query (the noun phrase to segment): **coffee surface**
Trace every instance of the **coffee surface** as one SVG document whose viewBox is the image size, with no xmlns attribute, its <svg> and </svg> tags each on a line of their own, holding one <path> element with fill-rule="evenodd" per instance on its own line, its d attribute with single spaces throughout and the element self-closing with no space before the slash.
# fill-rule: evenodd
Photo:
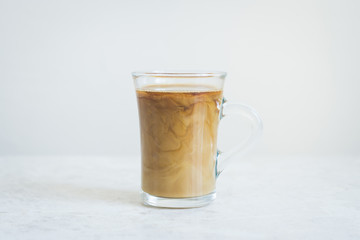
<svg viewBox="0 0 360 240">
<path fill-rule="evenodd" d="M 222 100 L 222 92 L 209 86 L 201 85 L 170 85 L 151 85 L 136 91 L 139 109 L 141 137 L 142 163 L 142 190 L 152 195 L 162 197 L 174 197 L 179 198 L 201 196 L 215 191 L 215 169 L 217 145 L 217 132 L 219 120 L 219 111 Z"/>
</svg>

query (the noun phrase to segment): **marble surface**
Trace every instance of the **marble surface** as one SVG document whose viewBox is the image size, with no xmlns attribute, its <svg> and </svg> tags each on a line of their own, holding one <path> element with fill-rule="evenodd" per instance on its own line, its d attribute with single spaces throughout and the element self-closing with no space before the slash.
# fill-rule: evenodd
<svg viewBox="0 0 360 240">
<path fill-rule="evenodd" d="M 144 206 L 139 202 L 140 166 L 140 158 L 131 156 L 123 157 L 43 157 L 0 157 L 0 239 L 124 239 L 327 239 L 360 239 L 360 157 L 334 157 L 278 156 L 248 157 L 238 161 L 233 161 L 218 179 L 216 201 L 206 207 L 194 209 L 160 209 Z"/>
</svg>

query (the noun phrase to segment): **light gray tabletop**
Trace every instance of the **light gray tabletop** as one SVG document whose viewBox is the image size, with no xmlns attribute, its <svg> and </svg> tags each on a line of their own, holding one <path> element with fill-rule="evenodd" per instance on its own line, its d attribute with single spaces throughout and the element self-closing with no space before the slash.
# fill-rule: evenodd
<svg viewBox="0 0 360 240">
<path fill-rule="evenodd" d="M 0 239 L 172 239 L 354 239 L 360 239 L 360 157 L 261 156 L 251 156 L 238 161 L 233 161 L 218 179 L 216 201 L 206 207 L 194 209 L 161 209 L 143 206 L 139 201 L 140 169 L 139 157 L 130 156 L 120 157 L 68 157 L 0 157 Z"/>
</svg>

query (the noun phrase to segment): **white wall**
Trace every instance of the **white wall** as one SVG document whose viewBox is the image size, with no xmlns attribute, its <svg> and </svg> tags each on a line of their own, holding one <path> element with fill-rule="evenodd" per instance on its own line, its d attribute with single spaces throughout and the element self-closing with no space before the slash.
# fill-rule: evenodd
<svg viewBox="0 0 360 240">
<path fill-rule="evenodd" d="M 0 1 L 0 154 L 139 154 L 139 136 L 136 103 L 130 71 L 146 69 L 190 69 L 223 70 L 228 72 L 225 93 L 229 99 L 245 102 L 255 107 L 263 117 L 265 130 L 262 144 L 255 151 L 263 153 L 288 154 L 360 154 L 360 1 L 354 1 L 135 1 Z"/>
</svg>

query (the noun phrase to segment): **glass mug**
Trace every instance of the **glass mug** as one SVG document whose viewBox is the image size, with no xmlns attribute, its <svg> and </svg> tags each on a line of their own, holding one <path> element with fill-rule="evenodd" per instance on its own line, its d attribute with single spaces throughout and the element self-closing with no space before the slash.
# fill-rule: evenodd
<svg viewBox="0 0 360 240">
<path fill-rule="evenodd" d="M 216 198 L 216 179 L 222 171 L 228 158 L 247 149 L 258 139 L 262 132 L 262 122 L 257 112 L 247 105 L 227 103 L 223 95 L 223 88 L 226 72 L 158 72 L 132 72 L 136 91 L 140 124 L 141 141 L 142 181 L 142 200 L 144 204 L 157 207 L 178 208 L 185 208 L 200 207 L 208 204 Z M 252 133 L 246 144 L 240 144 L 228 152 L 222 152 L 217 149 L 217 134 L 219 121 L 224 117 L 230 115 L 237 115 L 244 116 L 252 122 Z"/>
</svg>

